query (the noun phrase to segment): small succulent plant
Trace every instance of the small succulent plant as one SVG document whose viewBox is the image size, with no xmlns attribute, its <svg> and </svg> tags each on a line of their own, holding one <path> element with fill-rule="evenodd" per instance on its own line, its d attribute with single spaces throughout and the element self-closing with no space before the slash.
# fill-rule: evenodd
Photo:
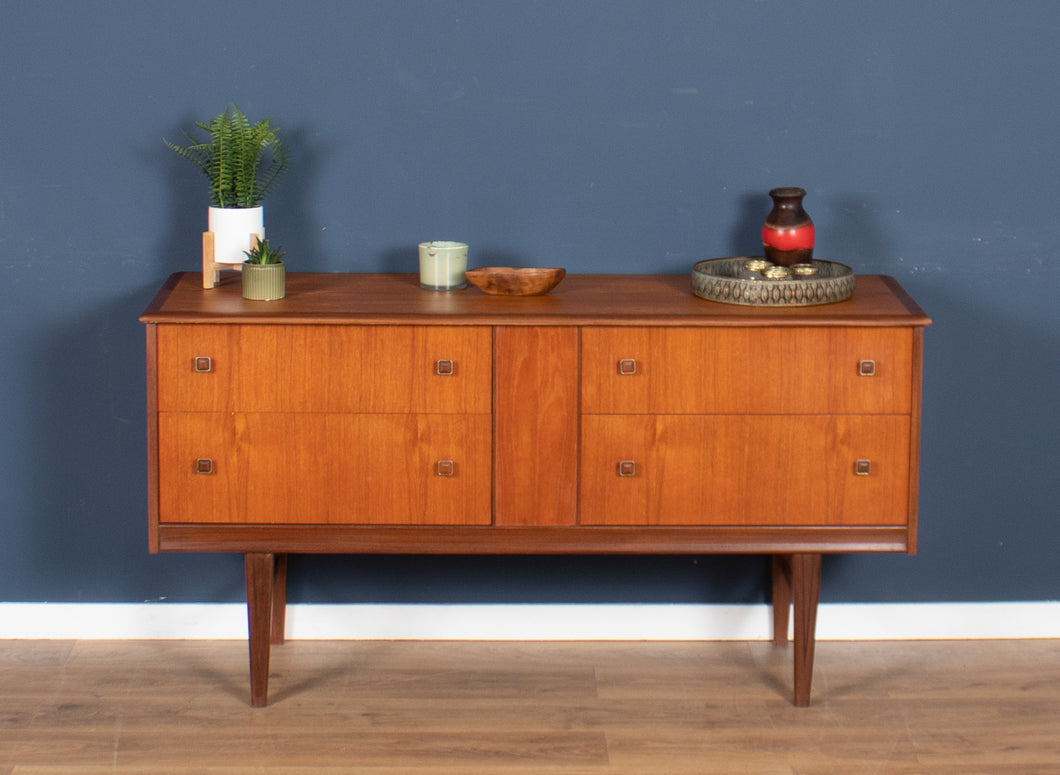
<svg viewBox="0 0 1060 775">
<path fill-rule="evenodd" d="M 257 264 L 272 264 L 281 263 L 286 251 L 282 247 L 271 248 L 268 238 L 263 240 L 258 240 L 250 251 L 243 251 L 247 258 L 246 263 Z"/>
</svg>

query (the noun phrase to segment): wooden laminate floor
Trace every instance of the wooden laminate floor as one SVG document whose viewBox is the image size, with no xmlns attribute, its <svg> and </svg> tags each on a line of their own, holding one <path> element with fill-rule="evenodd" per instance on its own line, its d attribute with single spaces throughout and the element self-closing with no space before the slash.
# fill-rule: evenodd
<svg viewBox="0 0 1060 775">
<path fill-rule="evenodd" d="M 466 774 L 493 773 L 658 773 L 662 775 L 854 773 L 1060 773 L 1060 640 L 1009 641 L 819 642 L 812 707 L 792 708 L 790 649 L 761 642 L 683 643 L 292 642 L 274 648 L 269 708 L 249 708 L 247 648 L 239 641 L 0 641 L 0 774 L 119 773 L 248 775 L 252 773 Z"/>
</svg>

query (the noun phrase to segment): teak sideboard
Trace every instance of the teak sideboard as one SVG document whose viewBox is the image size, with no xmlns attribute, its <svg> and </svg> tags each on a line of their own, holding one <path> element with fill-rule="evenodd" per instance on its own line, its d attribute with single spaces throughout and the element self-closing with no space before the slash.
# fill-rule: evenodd
<svg viewBox="0 0 1060 775">
<path fill-rule="evenodd" d="M 786 643 L 790 609 L 794 608 L 794 705 L 809 705 L 822 553 L 915 552 L 922 339 L 930 320 L 891 277 L 859 276 L 850 301 L 813 307 L 742 307 L 694 297 L 687 275 L 570 275 L 549 295 L 534 297 L 488 296 L 475 289 L 443 293 L 422 290 L 413 274 L 290 274 L 285 300 L 244 301 L 238 281 L 205 291 L 198 272 L 172 275 L 141 318 L 147 333 L 149 545 L 151 551 L 237 552 L 245 554 L 252 705 L 266 705 L 270 646 L 284 639 L 287 556 L 292 553 L 633 554 L 758 553 L 772 555 L 774 642 Z"/>
</svg>

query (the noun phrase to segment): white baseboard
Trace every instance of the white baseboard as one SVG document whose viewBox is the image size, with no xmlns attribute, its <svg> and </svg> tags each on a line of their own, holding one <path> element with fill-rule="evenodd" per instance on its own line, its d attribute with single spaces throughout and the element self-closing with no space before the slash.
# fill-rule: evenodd
<svg viewBox="0 0 1060 775">
<path fill-rule="evenodd" d="M 293 640 L 764 640 L 772 638 L 770 608 L 766 605 L 536 605 L 328 605 L 296 604 L 288 606 L 287 637 Z M 874 640 L 1060 638 L 1060 601 L 1037 602 L 893 604 L 821 604 L 818 615 L 817 636 L 819 640 Z M 0 603 L 0 639 L 244 639 L 247 635 L 246 610 L 243 604 L 98 604 Z"/>
</svg>

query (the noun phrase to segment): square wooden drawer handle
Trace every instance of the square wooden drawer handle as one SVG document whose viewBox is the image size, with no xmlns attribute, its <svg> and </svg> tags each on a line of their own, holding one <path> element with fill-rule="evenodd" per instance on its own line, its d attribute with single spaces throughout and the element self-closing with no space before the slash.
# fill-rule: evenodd
<svg viewBox="0 0 1060 775">
<path fill-rule="evenodd" d="M 618 361 L 618 373 L 621 375 L 634 375 L 637 370 L 637 363 L 636 359 L 622 359 Z"/>
<path fill-rule="evenodd" d="M 632 477 L 636 475 L 636 466 L 635 461 L 625 460 L 618 463 L 618 475 L 621 477 Z"/>
<path fill-rule="evenodd" d="M 451 360 L 444 359 L 436 361 L 436 374 L 442 376 L 452 376 L 455 372 L 455 363 Z"/>
<path fill-rule="evenodd" d="M 208 475 L 213 473 L 213 461 L 210 459 L 197 459 L 195 462 L 195 473 L 198 474 Z"/>
<path fill-rule="evenodd" d="M 855 463 L 855 474 L 859 476 L 867 476 L 871 475 L 871 461 L 867 459 L 858 459 Z"/>
<path fill-rule="evenodd" d="M 876 376 L 876 361 L 869 359 L 865 360 L 861 360 L 858 365 L 858 372 L 860 376 Z"/>
<path fill-rule="evenodd" d="M 212 358 L 207 356 L 196 356 L 193 361 L 193 368 L 196 373 L 207 373 L 212 372 Z"/>
<path fill-rule="evenodd" d="M 441 460 L 436 463 L 436 475 L 443 477 L 452 477 L 455 473 L 455 463 L 451 460 Z"/>
</svg>

